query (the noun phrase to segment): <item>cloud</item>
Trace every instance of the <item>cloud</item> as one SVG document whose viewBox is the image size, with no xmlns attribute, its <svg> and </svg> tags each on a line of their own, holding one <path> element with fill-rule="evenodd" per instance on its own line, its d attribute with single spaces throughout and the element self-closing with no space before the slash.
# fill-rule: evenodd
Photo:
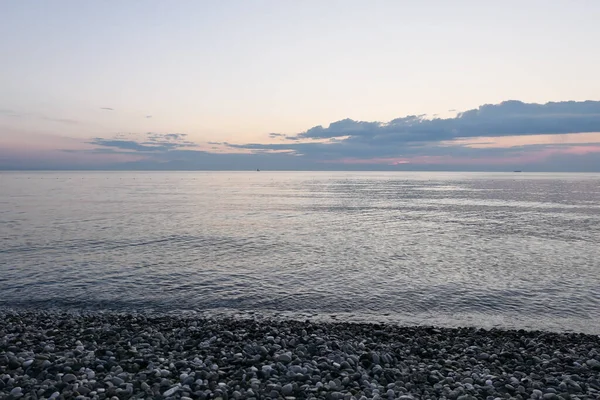
<svg viewBox="0 0 600 400">
<path fill-rule="evenodd" d="M 452 118 L 429 118 L 424 115 L 409 115 L 385 122 L 345 119 L 331 123 L 328 127 L 317 126 L 296 134 L 270 133 L 271 143 L 231 143 L 219 141 L 197 144 L 186 133 L 120 133 L 111 137 L 98 137 L 85 142 L 95 147 L 79 150 L 69 150 L 69 154 L 78 153 L 100 156 L 138 157 L 135 161 L 113 168 L 136 169 L 239 169 L 366 170 L 515 170 L 573 170 L 600 171 L 600 133 L 600 114 L 600 101 L 529 104 L 518 101 L 507 101 L 496 105 L 486 105 L 460 113 Z"/>
<path fill-rule="evenodd" d="M 71 125 L 76 125 L 81 123 L 81 122 L 76 120 L 64 118 L 57 118 L 42 116 L 38 118 L 44 120 L 48 121 L 61 123 Z"/>
<path fill-rule="evenodd" d="M 186 140 L 187 134 L 177 133 L 160 133 L 148 132 L 135 141 L 136 134 L 127 134 L 121 133 L 110 139 L 100 138 L 96 138 L 86 143 L 94 145 L 128 151 L 150 153 L 168 152 L 177 149 L 198 147 L 196 143 Z"/>
<path fill-rule="evenodd" d="M 146 118 L 148 119 L 153 117 L 152 116 L 152 115 L 146 115 L 145 119 Z"/>
<path fill-rule="evenodd" d="M 101 110 L 114 111 L 114 109 L 109 107 L 102 107 L 100 108 Z"/>
<path fill-rule="evenodd" d="M 166 139 L 170 139 L 179 140 L 184 138 L 188 136 L 187 134 L 177 133 L 171 133 L 167 134 L 163 134 L 162 137 Z"/>
<path fill-rule="evenodd" d="M 161 151 L 168 150 L 168 148 L 164 146 L 153 146 L 141 144 L 135 141 L 116 139 L 111 140 L 109 139 L 96 138 L 91 141 L 86 143 L 106 147 L 113 147 L 118 149 L 135 151 L 144 152 Z"/>
<path fill-rule="evenodd" d="M 441 118 L 427 119 L 422 116 L 413 115 L 397 118 L 386 123 L 358 121 L 347 119 L 331 123 L 327 128 L 316 126 L 296 135 L 300 139 L 319 139 L 349 136 L 354 140 L 367 140 L 372 143 L 432 142 L 462 137 L 475 137 L 517 135 L 554 134 L 589 132 L 600 132 L 600 101 L 569 102 L 554 102 L 543 104 L 530 104 L 513 100 L 494 105 L 488 104 L 475 109 L 460 113 L 454 118 Z"/>
<path fill-rule="evenodd" d="M 40 113 L 30 112 L 19 112 L 14 110 L 8 109 L 0 109 L 0 116 L 4 116 L 26 120 L 39 120 L 52 122 L 56 122 L 64 124 L 73 125 L 81 124 L 82 122 L 77 120 L 66 118 L 50 117 L 46 115 Z"/>
<path fill-rule="evenodd" d="M 148 132 L 146 135 L 146 144 L 166 144 L 171 145 L 177 147 L 196 147 L 199 145 L 197 143 L 190 141 L 186 139 L 188 135 L 183 133 L 159 133 Z"/>
<path fill-rule="evenodd" d="M 600 132 L 600 101 L 529 104 L 518 101 L 508 101 L 495 105 L 486 105 L 460 113 L 455 118 L 428 118 L 424 115 L 414 115 L 397 118 L 389 122 L 342 120 L 331 123 L 328 127 L 317 126 L 297 134 L 269 133 L 269 138 L 278 140 L 273 143 L 247 143 L 239 144 L 215 141 L 206 143 L 206 149 L 201 151 L 199 145 L 189 140 L 185 133 L 146 133 L 140 139 L 122 135 L 111 139 L 96 138 L 92 143 L 101 147 L 146 154 L 164 162 L 180 162 L 182 156 L 189 165 L 196 165 L 196 158 L 208 159 L 227 153 L 233 158 L 236 152 L 249 153 L 243 157 L 254 157 L 257 161 L 276 160 L 285 166 L 282 160 L 294 158 L 305 168 L 318 166 L 337 165 L 346 168 L 351 165 L 372 168 L 384 166 L 404 167 L 417 165 L 444 168 L 485 166 L 490 167 L 515 164 L 528 165 L 561 155 L 575 157 L 582 155 L 599 158 L 597 165 L 600 169 L 600 146 L 592 146 L 595 134 L 578 132 Z"/>
<path fill-rule="evenodd" d="M 294 135 L 292 136 L 280 133 L 270 133 L 268 134 L 269 138 L 275 139 L 277 138 L 281 140 L 295 141 L 299 140 L 296 135 Z"/>
<path fill-rule="evenodd" d="M 227 144 L 232 148 L 256 151 L 275 150 L 289 150 L 313 159 L 331 161 L 338 159 L 386 159 L 396 157 L 415 155 L 445 155 L 459 153 L 461 147 L 469 147 L 464 138 L 496 138 L 500 137 L 538 135 L 559 135 L 588 132 L 600 132 L 600 101 L 568 102 L 554 102 L 543 104 L 530 104 L 512 100 L 493 105 L 486 105 L 460 113 L 455 118 L 437 118 L 429 119 L 422 115 L 413 115 L 397 118 L 388 122 L 344 120 L 333 122 L 327 127 L 317 126 L 292 136 L 284 136 L 288 141 L 268 144 Z M 283 134 L 269 134 L 272 139 Z M 469 149 L 473 155 L 473 149 Z"/>
<path fill-rule="evenodd" d="M 269 133 L 269 137 L 272 138 L 286 137 L 286 135 L 285 134 L 277 133 Z"/>
</svg>

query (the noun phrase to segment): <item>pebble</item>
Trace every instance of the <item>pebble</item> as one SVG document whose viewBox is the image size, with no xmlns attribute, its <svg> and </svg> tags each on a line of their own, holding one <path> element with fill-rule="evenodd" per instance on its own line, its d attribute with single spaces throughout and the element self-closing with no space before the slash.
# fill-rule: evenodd
<svg viewBox="0 0 600 400">
<path fill-rule="evenodd" d="M 173 395 L 179 390 L 179 386 L 175 386 L 164 392 L 163 395 L 164 397 L 168 397 Z"/>
<path fill-rule="evenodd" d="M 20 387 L 15 387 L 10 391 L 10 395 L 15 396 L 21 394 L 22 390 L 22 388 Z"/>
<path fill-rule="evenodd" d="M 577 398 L 581 400 L 600 398 L 600 340 L 598 336 L 569 333 L 487 330 L 464 328 L 401 327 L 381 324 L 322 323 L 273 320 L 206 319 L 152 315 L 105 313 L 70 314 L 46 311 L 0 311 L 0 398 L 65 398 L 106 400 L 132 398 L 219 399 L 284 398 L 288 400 L 317 398 L 347 400 L 397 399 L 404 400 L 444 398 L 458 400 L 518 398 L 540 400 Z"/>
<path fill-rule="evenodd" d="M 74 375 L 69 373 L 70 374 L 66 374 L 62 377 L 62 381 L 66 383 L 71 383 L 76 381 L 77 379 L 78 378 Z"/>
<path fill-rule="evenodd" d="M 114 377 L 113 379 L 112 377 L 112 382 L 115 386 L 119 386 L 124 383 L 124 380 L 122 378 L 118 377 Z"/>
<path fill-rule="evenodd" d="M 287 396 L 293 393 L 293 387 L 291 383 L 287 383 L 289 384 L 284 385 L 281 390 L 284 395 Z"/>
<path fill-rule="evenodd" d="M 600 361 L 599 361 L 595 359 L 591 359 L 586 361 L 586 365 L 590 367 L 591 368 L 600 370 Z"/>
</svg>

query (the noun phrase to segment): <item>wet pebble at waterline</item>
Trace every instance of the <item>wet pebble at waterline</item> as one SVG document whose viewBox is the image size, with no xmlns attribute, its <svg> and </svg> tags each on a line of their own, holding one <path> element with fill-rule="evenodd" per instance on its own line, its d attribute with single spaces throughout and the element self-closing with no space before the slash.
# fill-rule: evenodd
<svg viewBox="0 0 600 400">
<path fill-rule="evenodd" d="M 7 312 L 0 315 L 0 399 L 125 399 L 129 398 L 210 399 L 282 398 L 289 399 L 487 399 L 504 398 L 527 399 L 600 399 L 600 337 L 592 335 L 520 331 L 461 329 L 441 329 L 426 327 L 399 327 L 390 325 L 220 319 L 201 319 L 105 313 L 83 315 L 51 312 Z"/>
</svg>

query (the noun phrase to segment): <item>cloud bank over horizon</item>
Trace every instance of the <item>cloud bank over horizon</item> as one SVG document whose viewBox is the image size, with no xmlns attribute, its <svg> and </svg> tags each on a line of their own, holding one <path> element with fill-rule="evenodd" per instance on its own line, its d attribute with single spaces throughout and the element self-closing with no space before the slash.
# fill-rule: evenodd
<svg viewBox="0 0 600 400">
<path fill-rule="evenodd" d="M 289 134 L 278 132 L 265 134 L 265 143 L 194 142 L 187 133 L 135 133 L 98 136 L 85 141 L 86 149 L 62 149 L 62 152 L 79 156 L 78 162 L 49 165 L 45 168 L 94 169 L 284 169 L 319 170 L 342 169 L 374 169 L 391 170 L 420 169 L 509 170 L 516 169 L 562 171 L 600 171 L 600 101 L 568 101 L 539 104 L 511 100 L 496 104 L 488 104 L 462 112 L 451 118 L 429 118 L 424 115 L 409 115 L 386 122 L 345 119 L 330 123 L 327 127 L 315 126 L 302 132 Z M 0 169 L 28 168 L 26 160 L 15 163 L 14 154 L 10 157 L 0 151 Z M 81 155 L 87 155 L 97 160 L 89 165 L 81 161 Z M 44 164 L 32 159 L 29 168 L 44 168 Z M 101 155 L 112 155 L 112 159 L 102 164 Z"/>
</svg>

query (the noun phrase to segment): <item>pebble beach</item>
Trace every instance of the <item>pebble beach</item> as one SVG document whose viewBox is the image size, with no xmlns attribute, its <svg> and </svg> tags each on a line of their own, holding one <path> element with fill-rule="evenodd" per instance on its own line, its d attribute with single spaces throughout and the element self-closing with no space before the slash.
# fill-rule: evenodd
<svg viewBox="0 0 600 400">
<path fill-rule="evenodd" d="M 387 324 L 328 323 L 311 321 L 181 317 L 115 313 L 65 313 L 53 311 L 0 311 L 0 399 L 223 399 L 403 399 L 600 399 L 600 336 L 587 334 L 466 328 L 404 327 Z"/>
</svg>

